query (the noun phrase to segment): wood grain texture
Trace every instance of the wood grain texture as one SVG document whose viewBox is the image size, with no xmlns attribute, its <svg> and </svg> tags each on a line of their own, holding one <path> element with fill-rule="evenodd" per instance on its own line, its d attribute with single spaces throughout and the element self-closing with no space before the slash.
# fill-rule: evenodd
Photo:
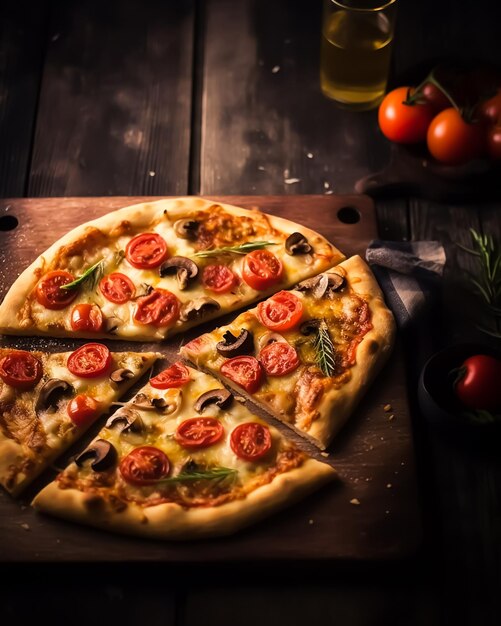
<svg viewBox="0 0 501 626">
<path fill-rule="evenodd" d="M 340 476 L 340 483 L 326 487 L 303 502 L 230 538 L 197 542 L 195 550 L 188 544 L 174 544 L 125 539 L 87 528 L 82 528 L 36 514 L 28 508 L 22 508 L 27 499 L 15 503 L 4 493 L 0 498 L 1 523 L 9 530 L 9 542 L 0 539 L 2 561 L 15 562 L 66 561 L 165 561 L 183 563 L 203 562 L 207 563 L 308 561 L 317 562 L 375 560 L 393 560 L 414 554 L 420 541 L 420 515 L 417 505 L 413 450 L 405 378 L 400 355 L 397 351 L 329 451 Z M 81 222 L 82 214 L 89 218 L 143 199 L 139 198 L 60 198 L 56 199 L 24 199 L 5 201 L 3 208 L 19 220 L 19 227 L 9 234 L 0 232 L 0 266 L 3 270 L 1 290 L 2 295 L 22 268 L 69 228 Z M 269 197 L 220 197 L 219 200 L 248 207 L 257 206 L 272 213 L 294 219 L 318 230 L 349 255 L 363 250 L 376 231 L 374 210 L 370 199 L 358 196 Z M 62 346 L 71 346 L 74 342 L 8 337 L 2 342 L 20 347 L 41 346 L 53 351 Z M 339 222 L 336 211 L 347 205 L 357 207 L 361 221 L 350 225 Z M 164 353 L 175 356 L 180 340 L 175 337 L 160 346 Z M 388 402 L 392 405 L 393 421 L 383 409 Z M 30 498 L 41 485 L 40 480 L 25 497 Z M 110 346 L 118 348 L 128 345 L 123 342 L 110 342 Z M 203 327 L 185 336 L 185 340 L 200 333 Z M 349 503 L 355 497 L 361 502 L 358 506 Z M 23 530 L 21 523 L 29 524 L 30 532 Z"/>
<path fill-rule="evenodd" d="M 43 66 L 43 60 L 47 36 L 48 2 L 41 1 L 34 4 L 26 0 L 17 2 L 6 2 L 0 4 L 0 197 L 13 196 L 22 196 L 25 192 L 37 106 L 39 88 Z"/>
<path fill-rule="evenodd" d="M 29 196 L 187 193 L 191 113 L 193 25 L 193 0 L 162 2 L 155 0 L 142 4 L 133 0 L 113 0 L 104 4 L 93 0 L 57 4 L 50 27 L 51 39 L 45 66 L 38 113 L 29 186 Z"/>
</svg>

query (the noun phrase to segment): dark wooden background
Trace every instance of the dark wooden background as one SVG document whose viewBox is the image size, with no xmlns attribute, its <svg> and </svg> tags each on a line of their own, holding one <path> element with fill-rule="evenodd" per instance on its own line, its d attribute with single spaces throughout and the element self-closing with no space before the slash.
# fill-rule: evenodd
<svg viewBox="0 0 501 626">
<path fill-rule="evenodd" d="M 17 0 L 0 8 L 0 197 L 120 195 L 350 193 L 360 179 L 385 167 L 390 157 L 390 148 L 378 130 L 375 111 L 355 114 L 338 109 L 321 95 L 318 84 L 320 2 L 312 0 L 131 0 L 36 2 Z M 461 288 L 461 272 L 474 264 L 455 244 L 470 244 L 469 227 L 501 236 L 500 198 L 494 190 L 491 201 L 432 200 L 407 196 L 378 199 L 377 207 L 380 236 L 389 239 L 440 239 L 446 247 L 448 261 L 440 312 L 407 338 L 410 398 L 414 408 L 415 439 L 426 541 L 419 557 L 409 562 L 368 567 L 278 571 L 196 571 L 183 575 L 165 566 L 43 568 L 2 566 L 9 579 L 0 590 L 0 620 L 6 624 L 32 623 L 46 616 L 56 622 L 187 625 L 210 624 L 339 624 L 370 625 L 499 624 L 501 620 L 501 441 L 488 450 L 463 446 L 436 435 L 416 409 L 416 372 L 426 356 L 441 343 L 478 337 L 466 315 L 472 298 Z M 494 0 L 400 0 L 391 85 L 401 84 L 437 59 L 451 55 L 501 63 L 498 5 Z M 0 229 L 12 225 L 0 216 Z M 0 522 L 0 532 L 8 535 L 10 529 Z"/>
</svg>

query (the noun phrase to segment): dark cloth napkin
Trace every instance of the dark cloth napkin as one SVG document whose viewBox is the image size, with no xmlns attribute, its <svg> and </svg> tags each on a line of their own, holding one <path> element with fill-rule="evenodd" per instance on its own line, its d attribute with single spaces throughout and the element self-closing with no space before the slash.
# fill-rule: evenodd
<svg viewBox="0 0 501 626">
<path fill-rule="evenodd" d="M 400 328 L 407 327 L 411 321 L 417 321 L 434 299 L 440 287 L 440 282 L 446 259 L 445 250 L 439 241 L 422 241 L 400 242 L 375 240 L 370 243 L 366 252 L 366 259 L 374 273 L 383 291 L 388 305 L 392 311 Z"/>
</svg>

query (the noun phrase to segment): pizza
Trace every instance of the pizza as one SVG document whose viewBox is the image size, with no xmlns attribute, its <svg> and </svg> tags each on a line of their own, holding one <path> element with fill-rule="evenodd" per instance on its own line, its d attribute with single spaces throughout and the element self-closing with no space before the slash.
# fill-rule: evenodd
<svg viewBox="0 0 501 626">
<path fill-rule="evenodd" d="M 282 218 L 250 210 L 193 197 L 187 197 L 139 204 L 117 210 L 73 229 L 37 258 L 14 282 L 0 307 L 0 332 L 18 335 L 122 339 L 138 341 L 155 341 L 185 330 L 199 323 L 235 310 L 322 271 L 341 261 L 345 256 L 318 233 Z"/>
<path fill-rule="evenodd" d="M 94 441 L 61 473 L 37 495 L 33 503 L 36 509 L 79 522 L 124 533 L 163 538 L 193 538 L 228 534 L 264 517 L 335 478 L 337 473 L 329 464 L 314 460 L 272 426 L 255 416 L 212 377 L 177 362 L 157 375 L 126 404 L 111 416 Z"/>
<path fill-rule="evenodd" d="M 19 494 L 23 489 L 86 431 L 88 427 L 131 387 L 154 362 L 159 355 L 151 352 L 112 352 L 102 343 L 86 343 L 72 352 L 50 353 L 0 348 L 0 484 L 14 496 Z"/>
<path fill-rule="evenodd" d="M 376 280 L 365 262 L 357 255 L 327 271 L 301 282 L 291 291 L 280 290 L 253 309 L 243 312 L 229 324 L 196 338 L 181 348 L 180 354 L 197 367 L 212 373 L 312 441 L 322 449 L 326 447 L 351 414 L 376 374 L 384 364 L 392 348 L 395 329 L 393 317 L 386 305 Z"/>
</svg>

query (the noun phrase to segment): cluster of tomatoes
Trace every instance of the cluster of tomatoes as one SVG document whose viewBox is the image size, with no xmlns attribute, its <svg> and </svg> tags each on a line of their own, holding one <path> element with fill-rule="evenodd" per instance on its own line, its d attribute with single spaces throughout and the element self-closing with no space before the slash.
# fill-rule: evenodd
<svg viewBox="0 0 501 626">
<path fill-rule="evenodd" d="M 401 144 L 425 144 L 429 152 L 438 162 L 448 165 L 462 165 L 479 158 L 501 159 L 501 82 L 496 83 L 497 79 L 481 83 L 477 81 L 472 90 L 471 81 L 455 78 L 452 88 L 447 85 L 447 80 L 437 79 L 437 73 L 433 72 L 416 88 L 405 86 L 399 87 L 388 93 L 380 105 L 378 115 L 379 125 L 383 133 L 389 140 Z"/>
</svg>

